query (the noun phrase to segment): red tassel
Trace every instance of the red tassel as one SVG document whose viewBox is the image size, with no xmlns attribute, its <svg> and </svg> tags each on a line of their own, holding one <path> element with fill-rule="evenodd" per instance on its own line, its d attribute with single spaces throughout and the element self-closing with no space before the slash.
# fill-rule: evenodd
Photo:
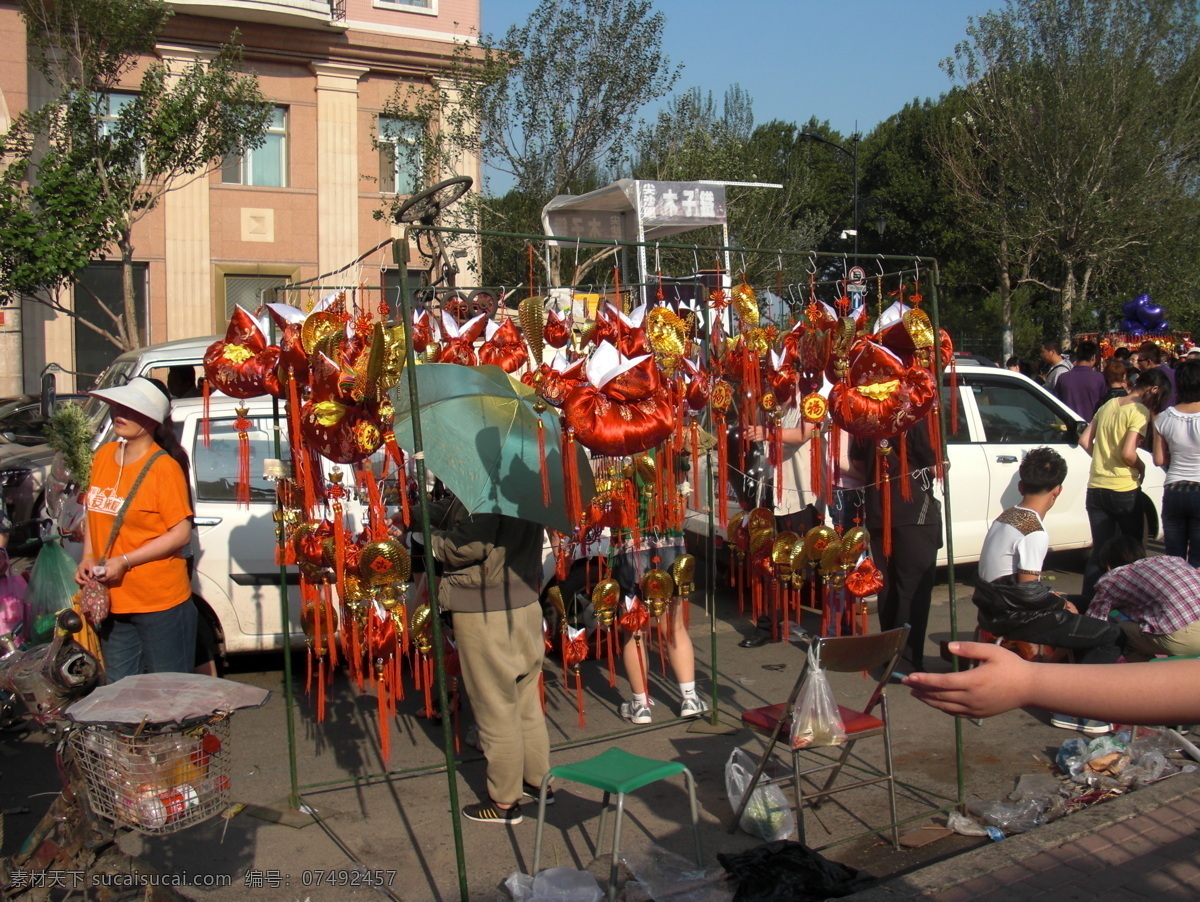
<svg viewBox="0 0 1200 902">
<path fill-rule="evenodd" d="M 910 474 L 907 435 L 903 434 L 899 436 L 899 458 L 901 495 L 904 501 L 908 502 L 912 501 L 912 485 L 913 479 Z"/>
<path fill-rule="evenodd" d="M 700 465 L 700 444 L 698 423 L 693 422 L 690 429 L 691 443 L 691 472 L 692 506 L 694 510 L 699 510 L 700 491 L 699 487 Z"/>
<path fill-rule="evenodd" d="M 824 475 L 823 469 L 824 462 L 821 431 L 819 427 L 812 434 L 809 442 L 810 450 L 811 487 L 815 498 L 819 498 L 823 495 Z M 797 502 L 802 509 L 807 501 L 803 497 Z"/>
<path fill-rule="evenodd" d="M 888 473 L 887 463 L 881 450 L 877 450 L 877 476 L 881 500 L 883 538 L 882 536 L 883 548 L 885 557 L 890 557 L 892 548 L 892 499 L 890 481 Z"/>
<path fill-rule="evenodd" d="M 723 415 L 716 415 L 714 421 L 715 425 L 714 434 L 716 438 L 717 460 L 717 476 L 714 503 L 716 507 L 716 521 L 718 526 L 723 529 L 728 525 L 726 500 L 728 491 L 728 472 L 729 468 L 728 453 L 728 445 L 726 440 L 727 426 Z"/>
<path fill-rule="evenodd" d="M 608 680 L 610 687 L 615 687 L 617 683 L 616 660 L 616 639 L 613 630 L 607 629 L 603 631 L 605 636 L 607 648 Z"/>
<path fill-rule="evenodd" d="M 324 722 L 326 709 L 326 693 L 325 695 L 326 681 L 325 661 L 324 657 L 318 656 L 317 660 L 318 666 L 318 671 L 317 678 L 318 682 L 317 699 L 317 723 Z"/>
<path fill-rule="evenodd" d="M 250 503 L 250 453 L 248 431 L 252 425 L 247 418 L 248 412 L 246 408 L 240 407 L 236 409 L 237 415 L 234 426 L 238 433 L 238 474 L 236 490 L 236 502 L 239 507 L 248 507 Z"/>
<path fill-rule="evenodd" d="M 376 664 L 378 670 L 377 689 L 377 713 L 381 755 L 384 765 L 390 760 L 390 740 L 391 726 L 388 712 L 390 708 L 386 676 L 386 664 L 381 661 Z"/>
</svg>

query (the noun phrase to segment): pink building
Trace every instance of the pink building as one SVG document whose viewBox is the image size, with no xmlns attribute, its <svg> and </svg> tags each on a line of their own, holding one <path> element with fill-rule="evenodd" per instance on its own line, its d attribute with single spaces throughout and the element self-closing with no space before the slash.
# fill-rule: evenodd
<svg viewBox="0 0 1200 902">
<path fill-rule="evenodd" d="M 404 83 L 429 84 L 447 71 L 457 41 L 470 40 L 480 25 L 478 0 L 170 0 L 175 13 L 156 47 L 159 59 L 186 64 L 213 51 L 239 28 L 247 68 L 257 73 L 263 94 L 277 105 L 265 146 L 169 193 L 134 231 L 139 289 L 145 296 L 143 325 L 148 344 L 221 332 L 233 303 L 256 307 L 261 289 L 335 270 L 393 234 L 391 225 L 372 216 L 391 192 L 410 193 L 414 177 L 373 145 L 382 106 Z M 0 396 L 36 389 L 41 368 L 51 362 L 92 375 L 120 352 L 73 318 L 26 299 L 4 308 L 0 336 Z M 0 1 L 0 37 L 10 49 L 0 60 L 0 129 L 28 104 L 40 102 L 40 76 L 26 64 L 24 27 L 14 3 Z M 120 296 L 120 272 L 116 264 L 96 262 L 82 276 L 101 298 Z M 380 266 L 390 269 L 388 280 L 398 279 L 390 252 L 364 264 L 351 283 L 380 284 Z M 96 303 L 79 290 L 62 298 L 67 306 Z M 478 159 L 469 161 L 461 173 L 480 179 Z M 59 377 L 60 391 L 71 390 L 72 379 Z"/>
</svg>

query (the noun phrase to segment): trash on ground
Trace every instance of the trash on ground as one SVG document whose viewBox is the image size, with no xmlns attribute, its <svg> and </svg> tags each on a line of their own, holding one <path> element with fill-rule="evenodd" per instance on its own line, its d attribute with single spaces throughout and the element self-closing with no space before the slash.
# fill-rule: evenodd
<svg viewBox="0 0 1200 902">
<path fill-rule="evenodd" d="M 1090 740 L 1075 736 L 1065 741 L 1056 753 L 1055 762 L 1062 775 L 1045 773 L 1022 775 L 1007 800 L 976 800 L 968 803 L 969 817 L 954 811 L 948 817 L 947 828 L 961 835 L 988 835 L 991 828 L 1009 835 L 1023 832 L 1072 812 L 1176 774 L 1195 771 L 1195 764 L 1180 766 L 1168 759 L 1168 755 L 1180 748 L 1179 735 L 1168 728 L 1124 727 L 1119 732 L 1098 736 Z"/>
<path fill-rule="evenodd" d="M 694 902 L 732 902 L 735 886 L 727 878 L 724 868 L 714 864 L 706 869 L 698 868 L 694 859 L 678 855 L 650 842 L 621 852 L 621 861 L 633 876 L 624 886 L 624 902 L 636 902 L 641 899 L 663 902 L 667 900 Z"/>
<path fill-rule="evenodd" d="M 515 902 L 600 902 L 604 895 L 595 877 L 589 872 L 567 867 L 546 868 L 534 877 L 517 871 L 512 874 L 504 881 L 504 886 Z"/>
</svg>

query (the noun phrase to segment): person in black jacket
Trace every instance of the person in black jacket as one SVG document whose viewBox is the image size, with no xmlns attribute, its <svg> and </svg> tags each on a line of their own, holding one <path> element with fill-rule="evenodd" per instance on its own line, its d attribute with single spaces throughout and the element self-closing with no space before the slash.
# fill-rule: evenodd
<svg viewBox="0 0 1200 902">
<path fill-rule="evenodd" d="M 928 422 L 921 421 L 905 433 L 889 440 L 889 451 L 881 455 L 876 453 L 876 443 L 859 439 L 851 447 L 851 460 L 859 464 L 865 472 L 865 522 L 871 537 L 871 555 L 885 582 L 878 595 L 878 613 L 881 629 L 886 631 L 907 624 L 911 627 L 907 644 L 896 666 L 895 675 L 902 676 L 924 669 L 923 655 L 936 569 L 937 552 L 942 545 L 942 518 L 940 502 L 933 495 L 935 458 L 929 438 Z M 884 491 L 889 495 L 892 532 L 890 557 L 884 555 Z M 901 467 L 900 442 L 906 443 L 907 473 Z M 903 486 L 906 481 L 910 484 L 907 499 Z"/>
</svg>

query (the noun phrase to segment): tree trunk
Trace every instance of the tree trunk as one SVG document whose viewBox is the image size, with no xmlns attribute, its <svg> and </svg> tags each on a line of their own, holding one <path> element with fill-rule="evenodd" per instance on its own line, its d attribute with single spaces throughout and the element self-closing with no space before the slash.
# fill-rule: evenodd
<svg viewBox="0 0 1200 902">
<path fill-rule="evenodd" d="M 1067 348 L 1071 343 L 1073 311 L 1077 288 L 1076 278 L 1072 264 L 1068 263 L 1066 267 L 1066 276 L 1063 287 L 1061 299 L 1061 338 L 1063 349 Z"/>
<path fill-rule="evenodd" d="M 1007 237 L 1001 237 L 1000 242 L 998 261 L 999 265 L 999 284 L 1001 307 L 1002 329 L 1002 357 L 1001 364 L 1005 364 L 1014 352 L 1011 272 Z"/>
<path fill-rule="evenodd" d="M 123 310 L 120 331 L 127 349 L 139 348 L 144 346 L 141 324 L 137 315 L 134 276 L 133 248 L 129 229 L 123 229 L 118 240 L 122 269 L 122 290 Z"/>
</svg>

